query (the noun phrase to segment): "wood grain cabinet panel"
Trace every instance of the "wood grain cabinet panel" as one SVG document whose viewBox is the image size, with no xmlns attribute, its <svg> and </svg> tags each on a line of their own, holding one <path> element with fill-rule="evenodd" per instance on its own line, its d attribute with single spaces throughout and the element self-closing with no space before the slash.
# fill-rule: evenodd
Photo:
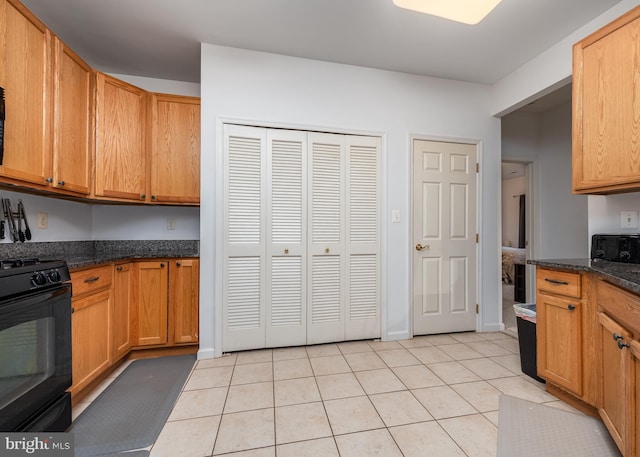
<svg viewBox="0 0 640 457">
<path fill-rule="evenodd" d="M 151 202 L 163 203 L 198 204 L 200 197 L 200 98 L 151 93 Z"/>
<path fill-rule="evenodd" d="M 135 262 L 135 289 L 134 296 L 137 303 L 137 346 L 160 345 L 168 343 L 168 276 L 169 268 L 166 259 L 161 261 Z"/>
<path fill-rule="evenodd" d="M 19 184 L 33 184 L 46 189 L 51 168 L 51 100 L 52 78 L 51 59 L 52 33 L 32 13 L 16 0 L 0 0 L 0 86 L 5 89 L 6 118 L 4 128 L 4 156 L 0 169 L 1 181 Z"/>
<path fill-rule="evenodd" d="M 637 7 L 573 46 L 573 187 L 574 193 L 613 193 L 640 189 L 640 107 L 638 100 L 640 81 L 637 76 L 640 69 L 640 50 L 638 43 L 640 36 L 640 7 Z"/>
<path fill-rule="evenodd" d="M 199 339 L 198 335 L 199 327 L 199 260 L 195 259 L 180 259 L 171 261 L 169 286 L 170 302 L 170 306 L 173 312 L 173 335 L 172 340 L 174 344 L 189 343 L 197 343 Z"/>
<path fill-rule="evenodd" d="M 98 72 L 96 76 L 96 111 L 95 197 L 116 200 L 146 201 L 147 177 L 146 128 L 147 92 L 125 82 Z"/>
<path fill-rule="evenodd" d="M 106 265 L 72 272 L 71 279 L 73 293 L 72 304 L 73 309 L 72 320 L 72 361 L 73 379 L 70 391 L 74 395 L 86 387 L 103 373 L 112 364 L 112 346 L 111 342 L 112 334 L 112 265 Z"/>
<path fill-rule="evenodd" d="M 61 41 L 55 38 L 54 67 L 54 108 L 53 151 L 53 176 L 50 184 L 55 188 L 84 195 L 89 195 L 90 191 L 93 149 L 93 80 L 91 67 Z"/>
<path fill-rule="evenodd" d="M 113 329 L 112 341 L 113 351 L 113 360 L 115 361 L 126 355 L 132 347 L 134 315 L 132 304 L 133 288 L 133 271 L 131 263 L 115 265 L 114 284 L 113 311 L 112 315 Z"/>
</svg>

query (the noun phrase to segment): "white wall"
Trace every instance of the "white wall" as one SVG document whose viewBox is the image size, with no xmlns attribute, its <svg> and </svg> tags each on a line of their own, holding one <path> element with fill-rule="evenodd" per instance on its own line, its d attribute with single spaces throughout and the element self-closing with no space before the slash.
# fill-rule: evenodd
<svg viewBox="0 0 640 457">
<path fill-rule="evenodd" d="M 530 199 L 532 205 L 534 233 L 529 236 L 534 248 L 531 257 L 539 259 L 580 258 L 588 257 L 588 227 L 589 209 L 586 195 L 572 195 L 571 182 L 571 104 L 567 103 L 541 113 L 516 112 L 502 117 L 503 149 L 503 160 L 519 160 L 533 163 L 533 175 L 535 192 Z"/>
<path fill-rule="evenodd" d="M 569 82 L 572 74 L 572 48 L 575 43 L 640 4 L 640 0 L 622 0 L 622 1 L 550 48 L 525 64 L 515 71 L 504 78 L 493 86 L 491 106 L 491 112 L 497 116 L 501 116 L 515 110 Z"/>
<path fill-rule="evenodd" d="M 592 234 L 615 233 L 640 233 L 640 228 L 630 229 L 622 229 L 620 225 L 621 219 L 621 211 L 626 210 L 631 210 L 640 211 L 640 193 L 629 193 L 627 194 L 601 196 L 593 195 L 588 197 L 589 219 L 589 242 Z"/>
<path fill-rule="evenodd" d="M 502 246 L 518 247 L 519 239 L 519 229 L 520 199 L 516 197 L 526 193 L 527 189 L 526 177 L 521 176 L 502 180 L 502 237 Z"/>
<path fill-rule="evenodd" d="M 0 198 L 11 198 L 13 210 L 17 211 L 18 201 L 22 199 L 32 235 L 32 242 L 111 240 L 199 240 L 199 207 L 185 207 L 105 205 L 97 205 L 39 196 L 17 192 L 0 191 Z M 41 211 L 48 214 L 48 229 L 38 229 L 38 215 Z M 167 218 L 173 218 L 175 222 L 175 230 L 167 230 Z M 4 241 L 0 239 L 0 243 L 12 243 L 7 231 Z"/>
<path fill-rule="evenodd" d="M 495 330 L 500 328 L 496 285 L 499 279 L 498 250 L 498 215 L 500 176 L 500 122 L 489 114 L 489 87 L 479 85 L 303 59 L 203 44 L 201 68 L 202 126 L 201 278 L 201 356 L 211 355 L 220 345 L 221 335 L 215 334 L 214 309 L 221 318 L 221 257 L 215 258 L 216 244 L 222 236 L 222 157 L 221 128 L 223 120 L 241 120 L 253 123 L 335 131 L 351 131 L 372 133 L 383 136 L 382 179 L 383 183 L 382 232 L 383 264 L 382 303 L 383 339 L 410 337 L 410 267 L 412 256 L 410 232 L 410 139 L 412 134 L 482 142 L 481 180 L 482 210 L 480 251 L 482 282 L 493 286 L 481 288 L 481 330 Z M 391 210 L 400 210 L 401 222 L 390 224 Z"/>
</svg>

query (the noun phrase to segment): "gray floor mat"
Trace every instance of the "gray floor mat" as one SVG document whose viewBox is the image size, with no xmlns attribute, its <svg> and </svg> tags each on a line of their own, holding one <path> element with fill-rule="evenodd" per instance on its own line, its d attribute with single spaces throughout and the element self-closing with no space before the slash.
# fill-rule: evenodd
<svg viewBox="0 0 640 457">
<path fill-rule="evenodd" d="M 107 388 L 73 423 L 68 431 L 74 434 L 76 457 L 116 455 L 128 450 L 137 450 L 131 453 L 122 454 L 122 457 L 140 457 L 150 454 L 142 450 L 153 444 L 163 427 L 196 360 L 195 354 L 139 360 L 132 362 Z"/>
<path fill-rule="evenodd" d="M 621 455 L 602 422 L 595 418 L 569 412 L 506 395 L 501 395 L 499 400 L 498 437 L 498 457 L 531 457 L 548 456 L 577 457 L 620 457 Z"/>
</svg>

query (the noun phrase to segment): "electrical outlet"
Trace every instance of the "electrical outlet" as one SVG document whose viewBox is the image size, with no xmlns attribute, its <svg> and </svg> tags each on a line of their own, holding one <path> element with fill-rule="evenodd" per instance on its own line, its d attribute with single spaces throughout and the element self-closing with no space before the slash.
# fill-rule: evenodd
<svg viewBox="0 0 640 457">
<path fill-rule="evenodd" d="M 38 215 L 38 228 L 41 229 L 47 229 L 48 227 L 48 213 L 46 212 L 39 212 Z"/>
<path fill-rule="evenodd" d="M 637 210 L 626 210 L 621 212 L 621 228 L 626 229 L 637 229 L 639 226 L 639 214 Z"/>
<path fill-rule="evenodd" d="M 400 210 L 392 210 L 392 223 L 399 223 L 400 221 Z"/>
<path fill-rule="evenodd" d="M 169 218 L 167 218 L 167 230 L 175 230 L 175 225 L 176 221 L 175 218 L 171 217 Z"/>
</svg>

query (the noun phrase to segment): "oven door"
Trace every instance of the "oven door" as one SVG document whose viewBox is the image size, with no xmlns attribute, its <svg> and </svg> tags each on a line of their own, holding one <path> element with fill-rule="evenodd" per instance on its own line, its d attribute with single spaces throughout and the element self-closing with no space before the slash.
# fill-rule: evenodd
<svg viewBox="0 0 640 457">
<path fill-rule="evenodd" d="M 32 421 L 63 395 L 72 382 L 71 345 L 71 285 L 64 284 L 47 290 L 32 293 L 0 302 L 0 431 L 20 431 L 25 424 Z"/>
</svg>

